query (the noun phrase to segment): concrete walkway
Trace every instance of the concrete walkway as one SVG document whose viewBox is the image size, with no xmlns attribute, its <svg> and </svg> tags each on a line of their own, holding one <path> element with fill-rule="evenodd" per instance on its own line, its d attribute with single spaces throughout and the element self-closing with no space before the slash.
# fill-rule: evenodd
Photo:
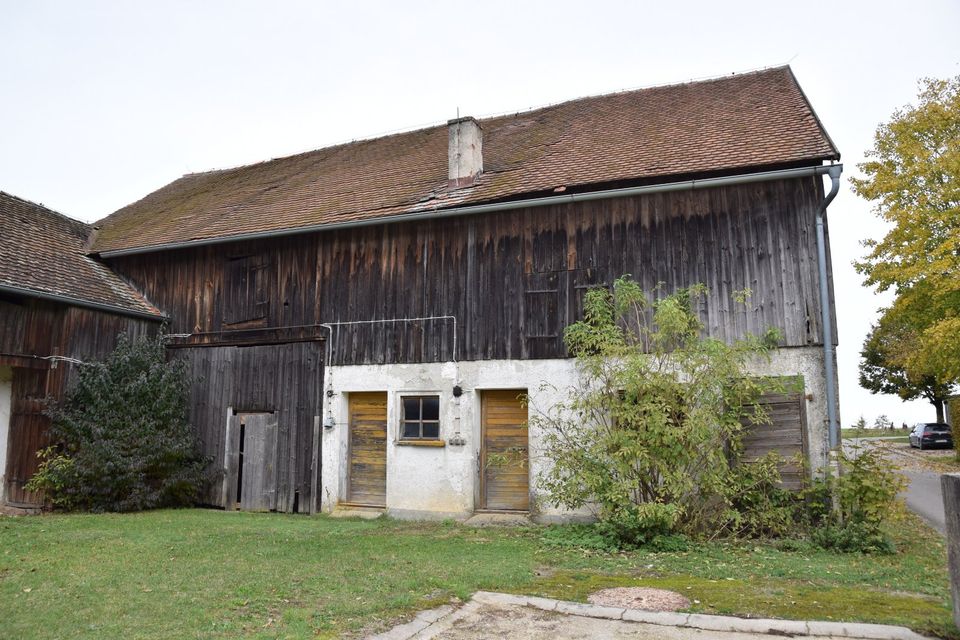
<svg viewBox="0 0 960 640">
<path fill-rule="evenodd" d="M 484 638 L 505 637 L 521 640 L 567 640 L 592 638 L 618 640 L 688 640 L 708 638 L 723 640 L 771 640 L 776 637 L 857 639 L 870 640 L 924 640 L 921 636 L 903 627 L 869 624 L 753 619 L 680 613 L 665 613 L 606 607 L 531 597 L 477 591 L 468 603 L 458 609 L 448 606 L 423 612 L 412 621 L 373 638 L 377 640 L 471 640 Z"/>
</svg>

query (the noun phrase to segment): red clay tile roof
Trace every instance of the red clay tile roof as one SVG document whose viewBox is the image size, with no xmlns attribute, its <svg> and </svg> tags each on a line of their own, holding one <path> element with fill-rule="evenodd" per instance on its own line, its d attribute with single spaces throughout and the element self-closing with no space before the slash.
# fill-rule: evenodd
<svg viewBox="0 0 960 640">
<path fill-rule="evenodd" d="M 447 129 L 445 125 L 336 146 L 237 168 L 187 175 L 102 220 L 92 250 L 103 252 L 353 221 L 485 202 L 517 199 L 561 186 L 582 188 L 595 184 L 645 180 L 666 181 L 673 176 L 818 162 L 839 157 L 788 66 L 711 80 L 637 90 L 576 100 L 523 113 L 482 120 L 484 173 L 472 187 L 447 190 Z"/>
<path fill-rule="evenodd" d="M 28 295 L 36 293 L 68 298 L 113 308 L 119 312 L 160 316 L 160 312 L 131 287 L 104 265 L 87 256 L 85 250 L 92 227 L 39 205 L 0 191 L 0 289 L 14 289 Z"/>
</svg>

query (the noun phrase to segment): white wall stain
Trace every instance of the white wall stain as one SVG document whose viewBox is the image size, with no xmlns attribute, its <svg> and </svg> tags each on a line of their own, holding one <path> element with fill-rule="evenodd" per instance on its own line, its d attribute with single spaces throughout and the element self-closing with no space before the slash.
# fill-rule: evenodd
<svg viewBox="0 0 960 640">
<path fill-rule="evenodd" d="M 12 370 L 10 367 L 0 367 L 0 503 L 5 500 L 5 489 L 6 485 L 5 472 L 9 434 L 9 425 L 11 412 Z"/>
</svg>

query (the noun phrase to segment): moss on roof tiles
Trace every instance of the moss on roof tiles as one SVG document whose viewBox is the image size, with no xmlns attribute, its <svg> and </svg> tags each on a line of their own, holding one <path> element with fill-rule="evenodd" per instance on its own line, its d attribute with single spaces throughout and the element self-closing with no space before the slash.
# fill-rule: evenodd
<svg viewBox="0 0 960 640">
<path fill-rule="evenodd" d="M 472 188 L 435 201 L 445 207 L 517 198 L 563 185 L 567 187 L 617 181 L 668 179 L 672 175 L 834 159 L 840 156 L 807 101 L 788 66 L 704 81 L 583 98 L 523 113 L 480 120 L 484 131 L 484 164 L 487 171 Z M 102 252 L 305 227 L 421 210 L 446 184 L 447 126 L 438 126 L 345 144 L 231 169 L 187 175 L 102 220 L 93 251 Z"/>
</svg>

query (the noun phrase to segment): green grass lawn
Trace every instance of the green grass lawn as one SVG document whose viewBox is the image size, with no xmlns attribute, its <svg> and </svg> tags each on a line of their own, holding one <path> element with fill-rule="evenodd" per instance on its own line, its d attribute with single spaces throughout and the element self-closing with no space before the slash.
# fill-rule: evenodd
<svg viewBox="0 0 960 640">
<path fill-rule="evenodd" d="M 209 510 L 183 510 L 124 515 L 62 515 L 0 519 L 0 636 L 22 638 L 336 637 L 385 628 L 417 609 L 469 596 L 475 589 L 496 590 L 580 600 L 597 587 L 634 584 L 661 586 L 681 591 L 695 602 L 691 610 L 742 615 L 865 621 L 904 624 L 920 631 L 948 635 L 951 620 L 943 541 L 912 516 L 900 525 L 901 553 L 891 556 L 840 555 L 806 547 L 791 551 L 775 544 L 704 544 L 686 552 L 603 555 L 545 547 L 538 529 L 472 529 L 449 523 L 421 524 L 382 520 L 374 522 L 288 515 L 232 513 Z"/>
<path fill-rule="evenodd" d="M 908 441 L 909 433 L 909 429 L 896 428 L 892 429 L 867 429 L 843 428 L 841 431 L 841 437 L 845 439 L 850 438 L 890 437 L 903 437 L 904 441 Z"/>
</svg>

